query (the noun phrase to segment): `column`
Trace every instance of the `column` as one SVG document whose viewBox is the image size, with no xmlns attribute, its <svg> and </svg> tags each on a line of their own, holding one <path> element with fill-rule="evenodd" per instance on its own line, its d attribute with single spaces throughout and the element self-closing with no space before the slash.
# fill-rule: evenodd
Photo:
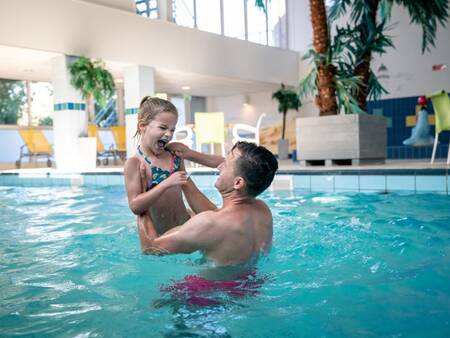
<svg viewBox="0 0 450 338">
<path fill-rule="evenodd" d="M 172 1 L 173 0 L 158 0 L 158 18 L 161 20 L 172 22 L 173 20 Z"/>
<path fill-rule="evenodd" d="M 123 82 L 117 82 L 116 80 L 116 89 L 117 99 L 116 103 L 118 123 L 119 126 L 124 126 L 125 124 L 125 114 L 124 93 L 124 89 Z"/>
<path fill-rule="evenodd" d="M 134 155 L 136 151 L 137 143 L 134 138 L 137 128 L 139 106 L 141 99 L 145 96 L 152 96 L 155 94 L 154 85 L 154 70 L 152 67 L 136 65 L 124 69 L 124 86 L 125 110 L 126 140 L 127 158 L 128 158 Z"/>
<path fill-rule="evenodd" d="M 51 62 L 52 70 L 51 78 L 54 90 L 54 123 L 53 127 L 54 137 L 54 157 L 58 171 L 69 172 L 80 172 L 95 169 L 96 155 L 96 138 L 87 138 L 87 114 L 85 110 L 85 104 L 81 94 L 70 83 L 70 75 L 67 66 L 77 58 L 63 55 L 53 58 Z"/>
</svg>

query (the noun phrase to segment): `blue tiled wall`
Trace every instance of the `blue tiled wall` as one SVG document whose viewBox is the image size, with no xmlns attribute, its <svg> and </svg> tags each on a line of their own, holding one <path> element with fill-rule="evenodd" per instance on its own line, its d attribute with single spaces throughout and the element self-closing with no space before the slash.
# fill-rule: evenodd
<svg viewBox="0 0 450 338">
<path fill-rule="evenodd" d="M 406 116 L 415 115 L 415 109 L 417 102 L 418 96 L 407 97 L 374 101 L 369 101 L 367 106 L 368 114 L 383 115 L 388 119 L 388 158 L 397 159 L 420 158 L 431 158 L 432 146 L 426 147 L 418 147 L 404 146 L 402 142 L 411 136 L 411 127 L 406 126 Z M 446 157 L 448 149 L 448 145 L 450 138 L 450 132 L 447 131 L 440 134 L 438 147 L 436 155 L 439 159 Z M 427 107 L 428 113 L 433 115 L 434 111 L 430 100 Z M 434 136 L 435 130 L 434 126 L 430 127 L 430 134 Z"/>
</svg>

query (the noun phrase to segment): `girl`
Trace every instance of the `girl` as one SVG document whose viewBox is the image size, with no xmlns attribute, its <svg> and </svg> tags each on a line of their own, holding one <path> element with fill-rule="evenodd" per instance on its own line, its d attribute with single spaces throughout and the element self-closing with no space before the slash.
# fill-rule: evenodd
<svg viewBox="0 0 450 338">
<path fill-rule="evenodd" d="M 165 150 L 167 143 L 172 139 L 178 119 L 178 113 L 176 108 L 171 102 L 155 97 L 146 96 L 142 99 L 139 110 L 137 131 L 135 136 L 140 136 L 137 153 L 126 161 L 124 168 L 125 185 L 130 209 L 134 214 L 139 215 L 148 212 L 155 226 L 157 233 L 161 234 L 174 227 L 183 224 L 188 220 L 189 216 L 182 199 L 182 186 L 186 183 L 188 178 L 181 159 Z M 145 187 L 141 181 L 141 170 L 145 170 L 147 179 Z"/>
</svg>

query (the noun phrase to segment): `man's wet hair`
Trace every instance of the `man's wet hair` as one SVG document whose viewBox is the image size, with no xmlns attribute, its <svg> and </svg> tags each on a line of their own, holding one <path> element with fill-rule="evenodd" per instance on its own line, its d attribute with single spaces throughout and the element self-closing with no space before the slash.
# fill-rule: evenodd
<svg viewBox="0 0 450 338">
<path fill-rule="evenodd" d="M 241 154 L 235 162 L 235 167 L 236 175 L 241 176 L 246 182 L 246 190 L 247 194 L 253 197 L 256 197 L 269 187 L 273 180 L 275 173 L 278 168 L 278 163 L 276 158 L 269 150 L 262 146 L 257 146 L 256 144 L 247 142 L 240 141 L 233 146 L 232 150 L 237 149 Z"/>
</svg>

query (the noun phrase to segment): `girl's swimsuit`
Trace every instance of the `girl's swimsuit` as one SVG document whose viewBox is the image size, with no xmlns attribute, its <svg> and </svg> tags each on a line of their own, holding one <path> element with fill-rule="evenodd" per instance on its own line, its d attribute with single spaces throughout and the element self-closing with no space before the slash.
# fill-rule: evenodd
<svg viewBox="0 0 450 338">
<path fill-rule="evenodd" d="M 147 163 L 151 165 L 151 183 L 147 186 L 147 190 L 152 188 L 163 181 L 164 179 L 168 178 L 171 174 L 179 169 L 180 165 L 180 158 L 172 154 L 170 169 L 169 171 L 164 169 L 162 169 L 156 166 L 151 163 L 150 159 L 148 159 L 138 145 L 137 149 L 138 153 L 143 157 L 146 162 Z"/>
</svg>

